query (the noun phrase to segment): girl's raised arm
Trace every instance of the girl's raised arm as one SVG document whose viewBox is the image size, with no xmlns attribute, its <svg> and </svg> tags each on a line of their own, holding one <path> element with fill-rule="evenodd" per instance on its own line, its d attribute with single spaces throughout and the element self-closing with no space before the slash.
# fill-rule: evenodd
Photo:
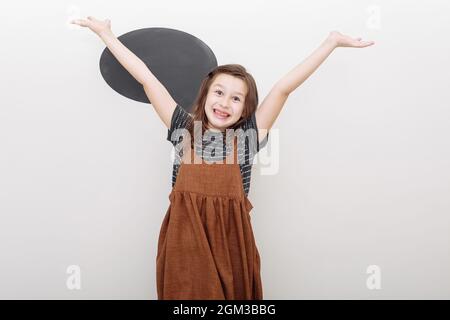
<svg viewBox="0 0 450 320">
<path fill-rule="evenodd" d="M 363 48 L 374 44 L 374 41 L 361 41 L 361 38 L 352 38 L 336 31 L 332 31 L 322 44 L 308 57 L 301 63 L 294 68 L 281 79 L 275 85 L 263 101 L 255 113 L 259 134 L 259 140 L 262 141 L 268 131 L 272 126 L 282 109 L 290 93 L 294 91 L 299 86 L 314 72 L 331 53 L 336 47 L 348 47 Z"/>
<path fill-rule="evenodd" d="M 177 104 L 168 91 L 149 69 L 144 62 L 118 40 L 111 30 L 111 23 L 109 19 L 102 21 L 88 15 L 87 19 L 76 19 L 71 21 L 71 23 L 79 25 L 83 27 L 87 27 L 100 37 L 111 52 L 119 62 L 139 83 L 143 85 L 144 90 L 148 98 L 159 116 L 168 129 L 170 129 L 172 115 Z"/>
</svg>

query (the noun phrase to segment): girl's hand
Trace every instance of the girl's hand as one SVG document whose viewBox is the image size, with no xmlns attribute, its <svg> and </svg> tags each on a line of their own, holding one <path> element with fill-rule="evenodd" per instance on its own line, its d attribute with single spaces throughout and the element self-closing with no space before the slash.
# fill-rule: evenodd
<svg viewBox="0 0 450 320">
<path fill-rule="evenodd" d="M 374 41 L 361 41 L 362 38 L 352 38 L 346 35 L 344 35 L 337 31 L 333 31 L 329 33 L 328 39 L 337 47 L 350 47 L 361 48 L 369 46 L 374 44 Z"/>
<path fill-rule="evenodd" d="M 72 24 L 76 24 L 83 27 L 87 27 L 95 33 L 100 36 L 104 34 L 111 33 L 112 33 L 111 28 L 111 22 L 108 18 L 103 21 L 99 20 L 91 16 L 88 16 L 87 19 L 75 19 L 71 21 Z"/>
</svg>

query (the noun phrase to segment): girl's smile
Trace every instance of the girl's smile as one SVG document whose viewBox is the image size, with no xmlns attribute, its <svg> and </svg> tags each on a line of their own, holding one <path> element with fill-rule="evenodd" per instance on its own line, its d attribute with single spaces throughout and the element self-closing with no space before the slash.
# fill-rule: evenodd
<svg viewBox="0 0 450 320">
<path fill-rule="evenodd" d="M 223 112 L 219 109 L 218 108 L 214 108 L 214 113 L 217 118 L 221 119 L 225 119 L 229 117 L 231 115 L 227 112 Z"/>
</svg>

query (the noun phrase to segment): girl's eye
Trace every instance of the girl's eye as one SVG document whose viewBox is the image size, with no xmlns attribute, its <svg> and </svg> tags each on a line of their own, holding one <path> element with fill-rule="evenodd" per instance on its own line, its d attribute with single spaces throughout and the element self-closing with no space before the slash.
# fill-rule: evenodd
<svg viewBox="0 0 450 320">
<path fill-rule="evenodd" d="M 223 92 L 221 90 L 217 90 L 214 92 Z M 235 101 L 239 101 L 241 100 L 237 97 L 234 97 L 238 99 Z"/>
</svg>

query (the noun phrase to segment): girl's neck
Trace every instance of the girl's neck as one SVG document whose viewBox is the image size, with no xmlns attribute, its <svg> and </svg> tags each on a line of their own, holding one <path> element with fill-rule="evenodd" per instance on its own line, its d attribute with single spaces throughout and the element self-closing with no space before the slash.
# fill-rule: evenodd
<svg viewBox="0 0 450 320">
<path fill-rule="evenodd" d="M 212 127 L 209 123 L 207 126 L 207 129 L 213 132 L 218 132 L 225 133 L 226 129 L 223 129 L 223 130 Z"/>
</svg>

